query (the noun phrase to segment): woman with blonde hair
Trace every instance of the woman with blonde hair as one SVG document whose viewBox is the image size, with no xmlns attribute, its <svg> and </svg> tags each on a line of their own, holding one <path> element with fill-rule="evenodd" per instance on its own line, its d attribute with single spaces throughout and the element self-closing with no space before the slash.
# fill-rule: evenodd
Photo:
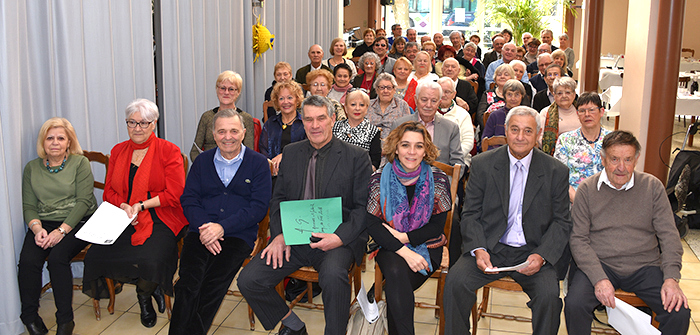
<svg viewBox="0 0 700 335">
<path fill-rule="evenodd" d="M 48 330 L 38 313 L 39 303 L 42 285 L 42 271 L 44 262 L 48 260 L 48 268 L 53 290 L 53 298 L 56 308 L 57 334 L 71 334 L 75 325 L 72 305 L 73 291 L 73 279 L 70 263 L 71 259 L 87 246 L 87 242 L 75 238 L 76 233 L 97 207 L 93 189 L 93 177 L 88 159 L 82 155 L 82 150 L 71 123 L 64 118 L 55 117 L 46 121 L 39 131 L 36 148 L 38 157 L 25 165 L 22 182 L 22 198 L 24 219 L 29 229 L 26 234 L 20 255 L 18 278 L 21 307 L 21 320 L 26 325 L 29 335 L 46 334 Z"/>
<path fill-rule="evenodd" d="M 276 83 L 280 82 L 284 82 L 292 80 L 292 69 L 290 64 L 286 62 L 278 62 L 274 67 L 274 79 L 271 85 L 265 92 L 265 101 L 271 101 L 271 94 L 274 87 Z M 269 106 L 266 112 L 267 113 L 265 121 L 276 114 L 276 111 L 273 106 Z"/>
<path fill-rule="evenodd" d="M 332 72 L 338 64 L 345 64 L 351 68 L 351 79 L 357 75 L 356 68 L 354 62 L 350 60 L 343 57 L 347 54 L 347 46 L 345 42 L 342 38 L 338 37 L 338 38 L 333 39 L 330 45 L 329 52 L 331 58 L 322 61 L 322 64 L 328 66 Z"/>
<path fill-rule="evenodd" d="M 250 129 L 245 135 L 243 142 L 244 145 L 250 148 L 254 148 L 254 124 L 253 117 L 239 108 L 237 108 L 235 104 L 240 97 L 242 89 L 242 78 L 238 73 L 228 70 L 223 72 L 217 77 L 216 86 L 217 97 L 219 101 L 219 106 L 203 113 L 200 119 L 193 144 L 190 153 L 190 157 L 193 162 L 201 152 L 217 147 L 211 128 L 211 122 L 215 114 L 221 109 L 235 109 L 243 118 L 244 124 L 246 129 Z"/>
<path fill-rule="evenodd" d="M 419 83 L 422 81 L 435 81 L 439 79 L 438 75 L 432 72 L 433 67 L 432 64 L 432 60 L 429 53 L 425 51 L 420 51 L 416 54 L 416 58 L 414 59 L 413 66 L 415 70 L 409 77 L 411 79 L 415 79 Z"/>
<path fill-rule="evenodd" d="M 514 69 L 508 64 L 501 64 L 496 69 L 493 76 L 494 82 L 494 88 L 486 90 L 479 102 L 477 109 L 476 120 L 482 129 L 484 129 L 483 116 L 486 111 L 494 111 L 504 106 L 505 106 L 505 93 L 503 92 L 503 88 L 507 81 L 511 79 L 516 79 Z"/>
<path fill-rule="evenodd" d="M 279 168 L 279 164 L 282 158 L 282 150 L 288 144 L 305 139 L 306 135 L 300 113 L 299 109 L 304 98 L 302 89 L 300 85 L 293 81 L 289 81 L 276 84 L 273 90 L 271 99 L 275 108 L 279 113 L 272 117 L 264 124 L 259 141 L 259 148 L 261 153 L 268 158 L 273 165 L 273 174 L 276 175 Z"/>
<path fill-rule="evenodd" d="M 569 77 L 573 77 L 573 72 L 567 68 L 568 64 L 566 53 L 562 50 L 558 49 L 551 53 L 551 55 L 553 63 L 557 64 L 566 70 L 566 75 Z"/>
<path fill-rule="evenodd" d="M 405 56 L 398 59 L 394 65 L 394 74 L 397 85 L 395 95 L 406 102 L 413 111 L 416 107 L 415 99 L 414 98 L 416 89 L 418 82 L 414 79 L 409 79 L 410 76 L 413 70 L 413 65 Z"/>
<path fill-rule="evenodd" d="M 400 39 L 395 39 L 393 43 L 389 52 L 389 57 L 391 57 L 397 59 L 404 56 L 403 55 L 404 49 L 406 45 L 406 40 L 402 38 L 398 38 Z"/>
</svg>

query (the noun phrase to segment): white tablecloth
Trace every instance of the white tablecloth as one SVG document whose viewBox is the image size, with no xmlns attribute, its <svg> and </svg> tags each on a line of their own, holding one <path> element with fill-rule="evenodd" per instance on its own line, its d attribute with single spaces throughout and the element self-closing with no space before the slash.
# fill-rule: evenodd
<svg viewBox="0 0 700 335">
<path fill-rule="evenodd" d="M 676 104 L 676 108 L 675 115 L 689 115 L 700 116 L 700 96 L 677 96 Z"/>
<path fill-rule="evenodd" d="M 612 86 L 622 86 L 623 80 L 623 76 L 624 70 L 614 69 L 600 69 L 599 74 L 599 85 L 600 89 L 604 91 Z"/>
<path fill-rule="evenodd" d="M 607 111 L 607 116 L 617 116 L 621 114 L 621 109 L 622 87 L 618 86 L 612 86 L 601 94 L 601 100 L 605 103 L 611 105 Z M 689 115 L 700 116 L 700 96 L 677 96 L 675 115 Z"/>
<path fill-rule="evenodd" d="M 680 73 L 681 72 L 690 72 L 691 70 L 700 71 L 700 61 L 691 61 L 681 60 L 679 68 Z"/>
</svg>

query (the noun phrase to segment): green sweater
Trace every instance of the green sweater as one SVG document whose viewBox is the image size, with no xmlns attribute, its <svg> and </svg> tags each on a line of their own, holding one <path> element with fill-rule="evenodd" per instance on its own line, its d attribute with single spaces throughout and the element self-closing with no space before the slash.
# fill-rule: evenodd
<svg viewBox="0 0 700 335">
<path fill-rule="evenodd" d="M 30 161 L 25 167 L 23 175 L 22 194 L 24 219 L 27 223 L 34 219 L 63 222 L 73 228 L 84 216 L 93 214 L 97 207 L 96 199 L 93 193 L 93 176 L 88 159 L 81 155 L 69 155 L 63 170 L 57 173 L 49 173 L 43 160 L 39 158 Z"/>
</svg>

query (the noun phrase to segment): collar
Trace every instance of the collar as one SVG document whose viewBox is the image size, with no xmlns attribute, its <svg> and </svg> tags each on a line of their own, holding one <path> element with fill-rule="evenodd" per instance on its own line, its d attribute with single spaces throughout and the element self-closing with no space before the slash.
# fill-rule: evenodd
<svg viewBox="0 0 700 335">
<path fill-rule="evenodd" d="M 429 125 L 430 124 L 434 124 L 437 119 L 437 111 L 434 115 L 432 120 L 428 122 L 424 122 L 422 118 L 418 114 L 418 112 L 416 112 L 417 118 L 419 122 L 425 126 Z"/>
<path fill-rule="evenodd" d="M 603 168 L 602 172 L 601 170 L 600 176 L 597 183 L 597 188 L 599 191 L 602 184 L 603 183 L 604 183 L 614 190 L 621 191 L 623 190 L 626 191 L 630 189 L 634 186 L 634 171 L 629 181 L 620 188 L 619 189 L 614 186 L 610 181 L 608 178 L 605 168 Z"/>
<path fill-rule="evenodd" d="M 323 65 L 323 63 L 320 64 L 319 67 L 315 68 L 317 67 L 314 67 L 311 63 L 309 64 L 311 71 L 316 70 L 322 69 Z"/>
<path fill-rule="evenodd" d="M 439 112 L 443 115 L 447 114 L 448 113 L 453 109 L 455 105 L 455 101 L 453 99 L 450 106 L 446 108 L 439 108 L 438 111 Z"/>
<path fill-rule="evenodd" d="M 512 155 L 509 149 L 507 151 L 509 159 L 509 168 L 511 168 L 512 169 L 516 162 L 520 161 L 524 168 L 526 172 L 529 171 L 529 168 L 532 160 L 534 148 L 526 155 L 526 156 L 519 160 Z"/>
<path fill-rule="evenodd" d="M 214 161 L 216 161 L 226 165 L 231 165 L 237 162 L 242 160 L 246 149 L 245 145 L 241 144 L 241 149 L 238 155 L 232 159 L 230 160 L 227 159 L 222 156 L 219 148 L 217 147 L 214 158 Z"/>
</svg>

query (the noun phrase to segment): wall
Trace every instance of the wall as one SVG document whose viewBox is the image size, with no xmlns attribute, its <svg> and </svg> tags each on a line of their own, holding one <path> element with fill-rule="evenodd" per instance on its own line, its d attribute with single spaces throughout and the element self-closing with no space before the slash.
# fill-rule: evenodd
<svg viewBox="0 0 700 335">
<path fill-rule="evenodd" d="M 353 27 L 360 26 L 361 28 L 357 34 L 361 39 L 361 34 L 368 26 L 367 20 L 368 16 L 368 10 L 369 0 L 351 0 L 350 6 L 344 7 L 344 29 L 348 29 Z"/>
<path fill-rule="evenodd" d="M 698 38 L 698 33 L 700 33 L 700 9 L 700 0 L 686 0 L 686 8 L 684 20 L 684 33 L 682 41 L 682 48 L 690 48 L 695 50 L 695 57 L 696 59 L 700 58 L 700 38 Z"/>
</svg>

